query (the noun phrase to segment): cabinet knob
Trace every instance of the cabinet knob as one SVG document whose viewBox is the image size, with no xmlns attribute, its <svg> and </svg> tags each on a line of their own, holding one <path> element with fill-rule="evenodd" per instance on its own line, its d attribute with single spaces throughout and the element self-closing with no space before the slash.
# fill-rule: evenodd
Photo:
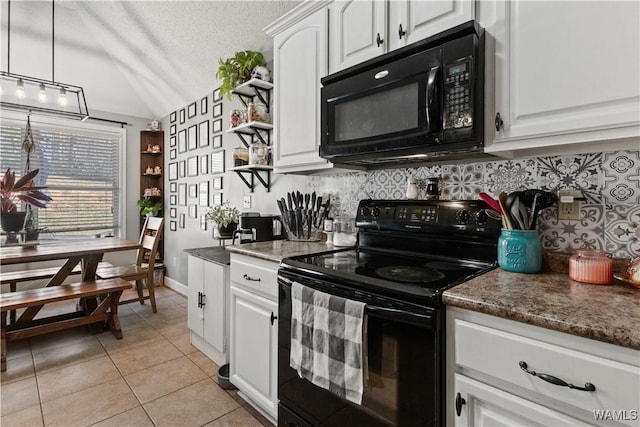
<svg viewBox="0 0 640 427">
<path fill-rule="evenodd" d="M 275 320 L 279 317 L 275 316 L 273 312 L 272 312 L 270 317 L 271 325 L 273 325 Z"/>
<path fill-rule="evenodd" d="M 499 112 L 497 112 L 495 118 L 495 125 L 496 131 L 500 131 L 501 128 L 503 128 L 504 123 Z"/>
<path fill-rule="evenodd" d="M 376 41 L 377 45 L 377 47 L 379 47 L 383 44 L 384 40 L 381 37 L 380 33 L 377 33 Z"/>
<path fill-rule="evenodd" d="M 455 407 L 457 416 L 460 416 L 462 411 L 462 405 L 466 404 L 466 402 L 464 398 L 462 398 L 461 394 L 458 392 L 456 395 L 455 403 Z"/>
<path fill-rule="evenodd" d="M 402 39 L 405 34 L 406 36 L 406 31 L 403 30 L 402 24 L 399 24 L 399 28 L 398 33 L 400 41 Z"/>
</svg>

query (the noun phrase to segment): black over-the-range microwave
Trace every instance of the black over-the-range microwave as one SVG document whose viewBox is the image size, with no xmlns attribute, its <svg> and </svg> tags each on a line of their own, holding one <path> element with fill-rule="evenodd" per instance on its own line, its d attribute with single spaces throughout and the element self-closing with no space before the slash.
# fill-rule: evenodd
<svg viewBox="0 0 640 427">
<path fill-rule="evenodd" d="M 441 161 L 484 156 L 484 30 L 473 20 L 426 39 L 328 76 L 322 79 L 321 100 L 322 132 L 320 150 L 321 156 L 335 163 L 369 166 L 406 162 Z"/>
</svg>

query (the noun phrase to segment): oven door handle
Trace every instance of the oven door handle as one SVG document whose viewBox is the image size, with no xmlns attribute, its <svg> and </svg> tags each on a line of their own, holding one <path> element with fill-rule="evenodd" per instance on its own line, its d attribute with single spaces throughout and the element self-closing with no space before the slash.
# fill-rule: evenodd
<svg viewBox="0 0 640 427">
<path fill-rule="evenodd" d="M 436 314 L 419 313 L 393 308 L 377 306 L 366 303 L 365 314 L 371 314 L 383 318 L 394 321 L 411 324 L 421 327 L 433 330 L 437 330 L 438 326 L 437 318 Z M 292 287 L 293 281 L 279 274 L 277 277 L 279 283 L 288 287 Z M 353 298 L 352 301 L 361 301 L 357 298 Z M 358 292 L 354 295 L 357 296 Z"/>
</svg>

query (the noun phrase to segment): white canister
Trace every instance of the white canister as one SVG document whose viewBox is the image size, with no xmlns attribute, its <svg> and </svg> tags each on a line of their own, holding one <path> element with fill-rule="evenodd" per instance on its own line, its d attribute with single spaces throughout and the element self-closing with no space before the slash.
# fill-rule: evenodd
<svg viewBox="0 0 640 427">
<path fill-rule="evenodd" d="M 355 246 L 357 238 L 356 235 L 355 218 L 349 217 L 340 217 L 334 219 L 333 224 L 333 246 Z"/>
</svg>

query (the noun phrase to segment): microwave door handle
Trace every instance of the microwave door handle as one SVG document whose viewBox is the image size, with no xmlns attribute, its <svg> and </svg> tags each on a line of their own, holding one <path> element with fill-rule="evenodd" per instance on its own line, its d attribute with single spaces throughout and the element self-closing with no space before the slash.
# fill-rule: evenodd
<svg viewBox="0 0 640 427">
<path fill-rule="evenodd" d="M 427 91 L 426 108 L 426 120 L 429 131 L 431 132 L 435 131 L 434 125 L 436 124 L 435 115 L 435 110 L 436 84 L 437 74 L 440 67 L 432 67 L 429 72 L 428 75 L 426 93 Z"/>
</svg>

